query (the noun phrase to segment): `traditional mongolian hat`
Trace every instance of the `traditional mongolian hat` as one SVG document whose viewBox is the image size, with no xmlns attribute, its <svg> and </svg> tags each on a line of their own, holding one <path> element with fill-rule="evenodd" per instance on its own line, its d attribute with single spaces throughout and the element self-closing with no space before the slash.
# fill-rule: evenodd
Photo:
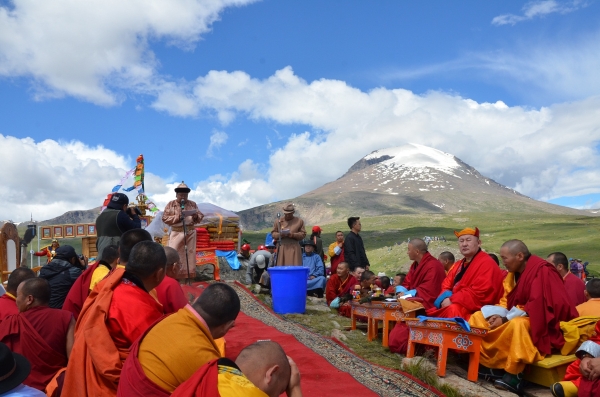
<svg viewBox="0 0 600 397">
<path fill-rule="evenodd" d="M 12 352 L 6 344 L 0 342 L 0 395 L 14 389 L 22 383 L 29 375 L 31 368 L 29 361 L 22 355 Z"/>
<path fill-rule="evenodd" d="M 311 239 L 305 239 L 301 241 L 300 244 L 302 246 L 310 245 L 316 248 L 316 243 Z"/>
<path fill-rule="evenodd" d="M 284 214 L 288 214 L 293 213 L 295 212 L 295 208 L 293 204 L 291 203 L 289 203 L 283 207 L 282 208 L 284 212 Z"/>
<path fill-rule="evenodd" d="M 174 189 L 176 193 L 188 193 L 192 190 L 182 181 L 182 183 L 180 184 Z"/>
<path fill-rule="evenodd" d="M 456 237 L 460 237 L 464 235 L 472 235 L 479 238 L 480 233 L 478 228 L 476 226 L 474 229 L 469 227 L 466 228 L 460 231 L 454 231 L 454 233 Z"/>
</svg>

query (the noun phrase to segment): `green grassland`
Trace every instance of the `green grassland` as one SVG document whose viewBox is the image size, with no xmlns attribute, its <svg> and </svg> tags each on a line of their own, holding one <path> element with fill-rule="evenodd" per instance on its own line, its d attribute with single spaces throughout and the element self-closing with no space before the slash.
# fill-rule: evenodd
<svg viewBox="0 0 600 397">
<path fill-rule="evenodd" d="M 410 238 L 429 236 L 444 236 L 447 241 L 433 241 L 430 245 L 430 252 L 435 255 L 445 250 L 458 254 L 457 243 L 453 231 L 469 226 L 477 226 L 480 230 L 483 250 L 496 253 L 504 242 L 510 239 L 521 239 L 527 244 L 532 253 L 544 257 L 555 251 L 562 251 L 568 256 L 590 262 L 589 269 L 592 274 L 600 275 L 600 217 L 546 214 L 498 213 L 481 213 L 430 214 L 382 216 L 361 218 L 362 228 L 361 233 L 373 271 L 385 271 L 389 276 L 398 271 L 406 271 L 410 262 L 406 253 L 406 241 Z M 326 245 L 334 241 L 337 229 L 348 233 L 348 227 L 343 221 L 330 224 L 320 225 L 324 230 L 321 237 Z M 264 234 L 270 230 L 265 229 L 258 232 L 245 231 L 243 237 L 252 243 L 253 247 L 264 242 Z M 310 225 L 306 225 L 306 229 L 310 230 Z"/>
</svg>

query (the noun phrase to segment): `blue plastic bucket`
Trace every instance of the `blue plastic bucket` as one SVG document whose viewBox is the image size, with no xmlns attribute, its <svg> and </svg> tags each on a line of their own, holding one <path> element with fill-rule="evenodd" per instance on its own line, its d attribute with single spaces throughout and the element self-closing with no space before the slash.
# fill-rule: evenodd
<svg viewBox="0 0 600 397">
<path fill-rule="evenodd" d="M 269 273 L 271 281 L 271 291 L 273 303 L 273 309 L 277 314 L 305 313 L 306 309 L 307 283 L 309 269 L 301 266 L 279 266 L 266 269 Z"/>
</svg>

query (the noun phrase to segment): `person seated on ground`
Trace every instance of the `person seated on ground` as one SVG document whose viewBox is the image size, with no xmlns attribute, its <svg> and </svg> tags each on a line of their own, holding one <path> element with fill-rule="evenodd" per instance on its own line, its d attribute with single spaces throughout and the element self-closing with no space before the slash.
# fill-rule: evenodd
<svg viewBox="0 0 600 397">
<path fill-rule="evenodd" d="M 562 279 L 554 265 L 541 258 L 531 254 L 525 244 L 519 240 L 509 240 L 502 245 L 500 252 L 503 263 L 509 271 L 508 279 L 514 280 L 511 291 L 508 281 L 504 286 L 507 290 L 505 307 L 495 306 L 487 306 L 472 316 L 469 322 L 472 326 L 491 328 L 481 341 L 480 364 L 479 375 L 485 377 L 495 379 L 494 386 L 517 394 L 522 392 L 524 382 L 523 373 L 525 366 L 541 360 L 555 349 L 561 350 L 565 342 L 560 326 L 560 322 L 570 320 L 578 316 L 574 306 L 570 301 Z"/>
<path fill-rule="evenodd" d="M 56 253 L 53 260 L 42 268 L 39 273 L 39 277 L 49 281 L 51 292 L 50 307 L 54 308 L 61 309 L 69 291 L 77 279 L 83 272 L 87 265 L 87 257 L 80 258 L 73 247 L 69 245 L 64 245 L 57 248 Z"/>
<path fill-rule="evenodd" d="M 585 285 L 585 293 L 587 301 L 575 307 L 578 312 L 580 317 L 587 316 L 600 317 L 600 279 L 590 279 Z"/>
<path fill-rule="evenodd" d="M 0 396 L 5 397 L 45 397 L 46 394 L 38 390 L 28 386 L 23 383 L 30 373 L 31 367 L 27 358 L 20 354 L 12 352 L 9 347 L 0 342 Z"/>
<path fill-rule="evenodd" d="M 33 250 L 30 251 L 30 253 L 36 256 L 47 256 L 47 263 L 50 263 L 56 254 L 56 250 L 60 245 L 57 239 L 53 239 L 51 242 L 51 245 L 44 247 L 41 251 L 37 252 Z"/>
<path fill-rule="evenodd" d="M 62 395 L 83 397 L 88 396 L 116 396 L 123 363 L 129 354 L 131 345 L 155 322 L 163 316 L 163 307 L 148 292 L 160 284 L 165 276 L 166 268 L 166 256 L 163 246 L 152 241 L 141 241 L 134 246 L 125 269 L 117 268 L 93 290 L 85 303 L 78 320 L 73 349 L 66 372 Z M 150 234 L 146 232 L 147 236 L 151 240 Z"/>
<path fill-rule="evenodd" d="M 302 255 L 302 266 L 309 269 L 307 284 L 307 295 L 312 296 L 316 296 L 322 299 L 327 280 L 324 275 L 325 273 L 324 266 L 321 257 L 315 252 L 316 246 L 313 240 L 302 240 L 302 245 L 304 249 L 304 253 Z"/>
<path fill-rule="evenodd" d="M 251 255 L 248 262 L 245 281 L 247 285 L 258 283 L 260 281 L 262 274 L 268 266 L 271 261 L 272 257 L 272 253 L 268 250 L 266 246 L 259 246 L 259 248 L 264 248 L 256 251 Z"/>
<path fill-rule="evenodd" d="M 164 313 L 167 314 L 173 313 L 184 307 L 188 304 L 188 300 L 185 295 L 176 277 L 182 267 L 178 251 L 171 247 L 164 247 L 167 260 L 166 275 L 162 282 L 156 287 L 157 299 L 162 304 Z"/>
<path fill-rule="evenodd" d="M 240 250 L 238 254 L 238 258 L 245 261 L 249 260 L 249 259 L 251 255 L 251 248 L 250 244 L 246 243 L 242 245 Z"/>
<path fill-rule="evenodd" d="M 58 371 L 66 366 L 73 344 L 75 321 L 71 313 L 63 310 L 50 308 L 49 304 L 51 293 L 49 284 L 45 279 L 37 278 L 29 278 L 20 284 L 17 291 L 17 305 L 20 313 L 6 317 L 0 324 L 0 341 L 5 344 L 13 351 L 26 357 L 31 364 L 31 372 L 24 384 L 44 392 L 46 386 Z"/>
<path fill-rule="evenodd" d="M 188 379 L 203 365 L 210 361 L 223 356 L 222 347 L 215 340 L 223 337 L 233 327 L 240 310 L 240 300 L 234 289 L 225 283 L 215 283 L 207 287 L 194 303 L 163 319 L 146 332 L 132 347 L 130 355 L 124 366 L 119 387 L 119 396 L 128 397 L 169 396 L 177 387 Z"/>
<path fill-rule="evenodd" d="M 562 278 L 569 297 L 574 306 L 580 305 L 586 301 L 585 290 L 585 284 L 581 279 L 569 272 L 569 264 L 568 259 L 564 253 L 560 252 L 555 252 L 548 255 L 547 261 L 553 264 Z"/>
<path fill-rule="evenodd" d="M 76 320 L 77 320 L 83 307 L 84 303 L 91 291 L 90 286 L 93 275 L 96 269 L 99 265 L 99 261 L 83 272 L 83 274 L 76 280 L 68 294 L 62 309 L 72 312 Z M 125 268 L 128 261 L 132 249 L 138 242 L 145 241 L 152 241 L 152 236 L 145 229 L 133 229 L 123 233 L 119 241 L 118 246 L 119 259 L 117 267 Z"/>
<path fill-rule="evenodd" d="M 446 276 L 443 264 L 428 252 L 427 245 L 422 239 L 414 239 L 409 242 L 407 250 L 408 256 L 413 262 L 408 273 L 401 286 L 396 287 L 396 292 L 398 296 L 409 295 L 413 297 L 420 298 L 422 304 L 426 310 L 434 307 L 433 303 L 439 295 L 441 291 L 441 286 Z M 391 352 L 405 354 L 407 348 L 409 336 L 409 330 L 404 322 L 397 322 L 395 328 L 390 332 L 389 347 Z"/>
<path fill-rule="evenodd" d="M 442 317 L 446 318 L 461 317 L 468 320 L 471 315 L 485 305 L 493 305 L 498 303 L 503 293 L 502 281 L 503 281 L 502 273 L 498 266 L 488 254 L 481 250 L 481 241 L 479 237 L 479 229 L 466 228 L 459 232 L 454 232 L 458 240 L 459 249 L 464 258 L 456 263 L 444 280 L 441 287 L 442 292 L 434 302 L 435 307 L 427 310 L 427 315 L 433 317 Z"/>
<path fill-rule="evenodd" d="M 89 291 L 93 290 L 96 285 L 107 276 L 112 269 L 116 268 L 118 262 L 119 256 L 118 247 L 115 245 L 110 245 L 105 247 L 102 253 L 101 258 L 97 263 L 99 263 L 94 268 L 91 278 L 89 286 Z"/>
<path fill-rule="evenodd" d="M 381 288 L 385 297 L 390 297 L 395 295 L 395 287 L 392 287 L 390 278 L 386 276 L 380 276 L 379 279 L 381 284 Z"/>
<path fill-rule="evenodd" d="M 442 264 L 444 267 L 445 273 L 447 274 L 455 264 L 455 259 L 454 254 L 448 251 L 443 251 L 445 252 L 440 253 L 438 257 L 438 259 Z"/>
<path fill-rule="evenodd" d="M 8 316 L 19 312 L 16 302 L 17 290 L 18 286 L 25 280 L 36 277 L 34 272 L 30 269 L 26 267 L 18 267 L 9 275 L 5 294 L 0 297 L 0 321 Z"/>
<path fill-rule="evenodd" d="M 342 231 L 336 231 L 336 241 L 330 244 L 328 250 L 328 254 L 330 259 L 331 267 L 331 275 L 336 274 L 337 267 L 340 263 L 345 261 L 344 256 L 344 235 Z"/>
<path fill-rule="evenodd" d="M 350 268 L 350 274 L 353 275 L 358 282 L 357 284 L 359 284 L 362 277 L 362 274 L 365 272 L 365 268 L 360 266 L 357 266 L 353 272 Z"/>
<path fill-rule="evenodd" d="M 377 276 L 371 271 L 367 270 L 362 273 L 360 280 L 361 294 L 361 298 L 367 297 L 374 287 L 376 285 L 375 282 L 377 280 Z"/>
<path fill-rule="evenodd" d="M 400 286 L 401 286 L 404 281 L 406 277 L 406 273 L 400 272 L 394 276 L 393 283 L 392 287 L 394 287 L 394 293 L 395 291 L 395 287 Z"/>
<path fill-rule="evenodd" d="M 595 332 L 593 336 L 579 347 L 576 353 L 578 359 L 572 363 L 567 368 L 566 373 L 563 381 L 555 383 L 550 387 L 553 396 L 558 397 L 569 397 L 588 396 L 597 397 L 600 392 L 600 320 L 595 325 Z"/>
<path fill-rule="evenodd" d="M 356 279 L 349 271 L 349 265 L 345 262 L 340 262 L 337 266 L 336 273 L 331 276 L 326 285 L 326 300 L 328 305 L 331 305 L 332 301 L 336 300 L 336 298 L 339 298 L 337 304 L 333 306 L 339 307 L 341 303 L 340 299 L 347 300 L 352 299 L 351 295 L 355 285 L 358 283 Z"/>
<path fill-rule="evenodd" d="M 291 358 L 287 357 L 279 344 L 271 341 L 259 341 L 242 350 L 234 362 L 227 358 L 212 360 L 199 369 L 190 379 L 183 383 L 173 392 L 172 397 L 194 397 L 209 396 L 232 397 L 242 396 L 269 397 L 278 397 L 285 391 L 288 397 L 302 397 L 300 382 L 300 374 L 297 366 Z"/>
</svg>

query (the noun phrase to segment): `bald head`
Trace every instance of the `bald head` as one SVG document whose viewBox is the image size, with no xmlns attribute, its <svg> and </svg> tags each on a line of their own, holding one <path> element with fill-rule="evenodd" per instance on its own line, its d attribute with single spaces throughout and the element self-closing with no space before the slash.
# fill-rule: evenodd
<svg viewBox="0 0 600 397">
<path fill-rule="evenodd" d="M 256 386 L 270 397 L 276 397 L 285 391 L 289 383 L 291 372 L 289 361 L 283 349 L 278 343 L 270 341 L 261 341 L 250 345 L 241 351 L 235 362 L 238 366 L 243 374 Z"/>
<path fill-rule="evenodd" d="M 428 249 L 427 245 L 424 241 L 424 240 L 417 238 L 410 240 L 409 244 L 411 245 L 417 250 L 421 253 L 426 253 Z"/>
<path fill-rule="evenodd" d="M 524 271 L 527 261 L 531 255 L 526 245 L 520 240 L 513 239 L 508 241 L 503 244 L 500 250 L 500 255 L 505 266 L 509 272 L 517 273 L 521 273 Z"/>
<path fill-rule="evenodd" d="M 512 240 L 506 241 L 502 246 L 501 248 L 505 248 L 511 253 L 515 255 L 521 252 L 524 256 L 528 257 L 531 255 L 528 249 L 528 247 L 520 240 L 514 239 Z"/>
<path fill-rule="evenodd" d="M 36 277 L 35 273 L 30 269 L 26 267 L 17 268 L 9 275 L 6 290 L 9 293 L 16 296 L 18 286 L 24 281 Z"/>
<path fill-rule="evenodd" d="M 24 312 L 31 308 L 39 306 L 48 306 L 49 304 L 51 293 L 50 287 L 48 281 L 45 279 L 35 277 L 26 280 L 21 283 L 17 289 L 16 305 L 20 312 Z"/>
</svg>

